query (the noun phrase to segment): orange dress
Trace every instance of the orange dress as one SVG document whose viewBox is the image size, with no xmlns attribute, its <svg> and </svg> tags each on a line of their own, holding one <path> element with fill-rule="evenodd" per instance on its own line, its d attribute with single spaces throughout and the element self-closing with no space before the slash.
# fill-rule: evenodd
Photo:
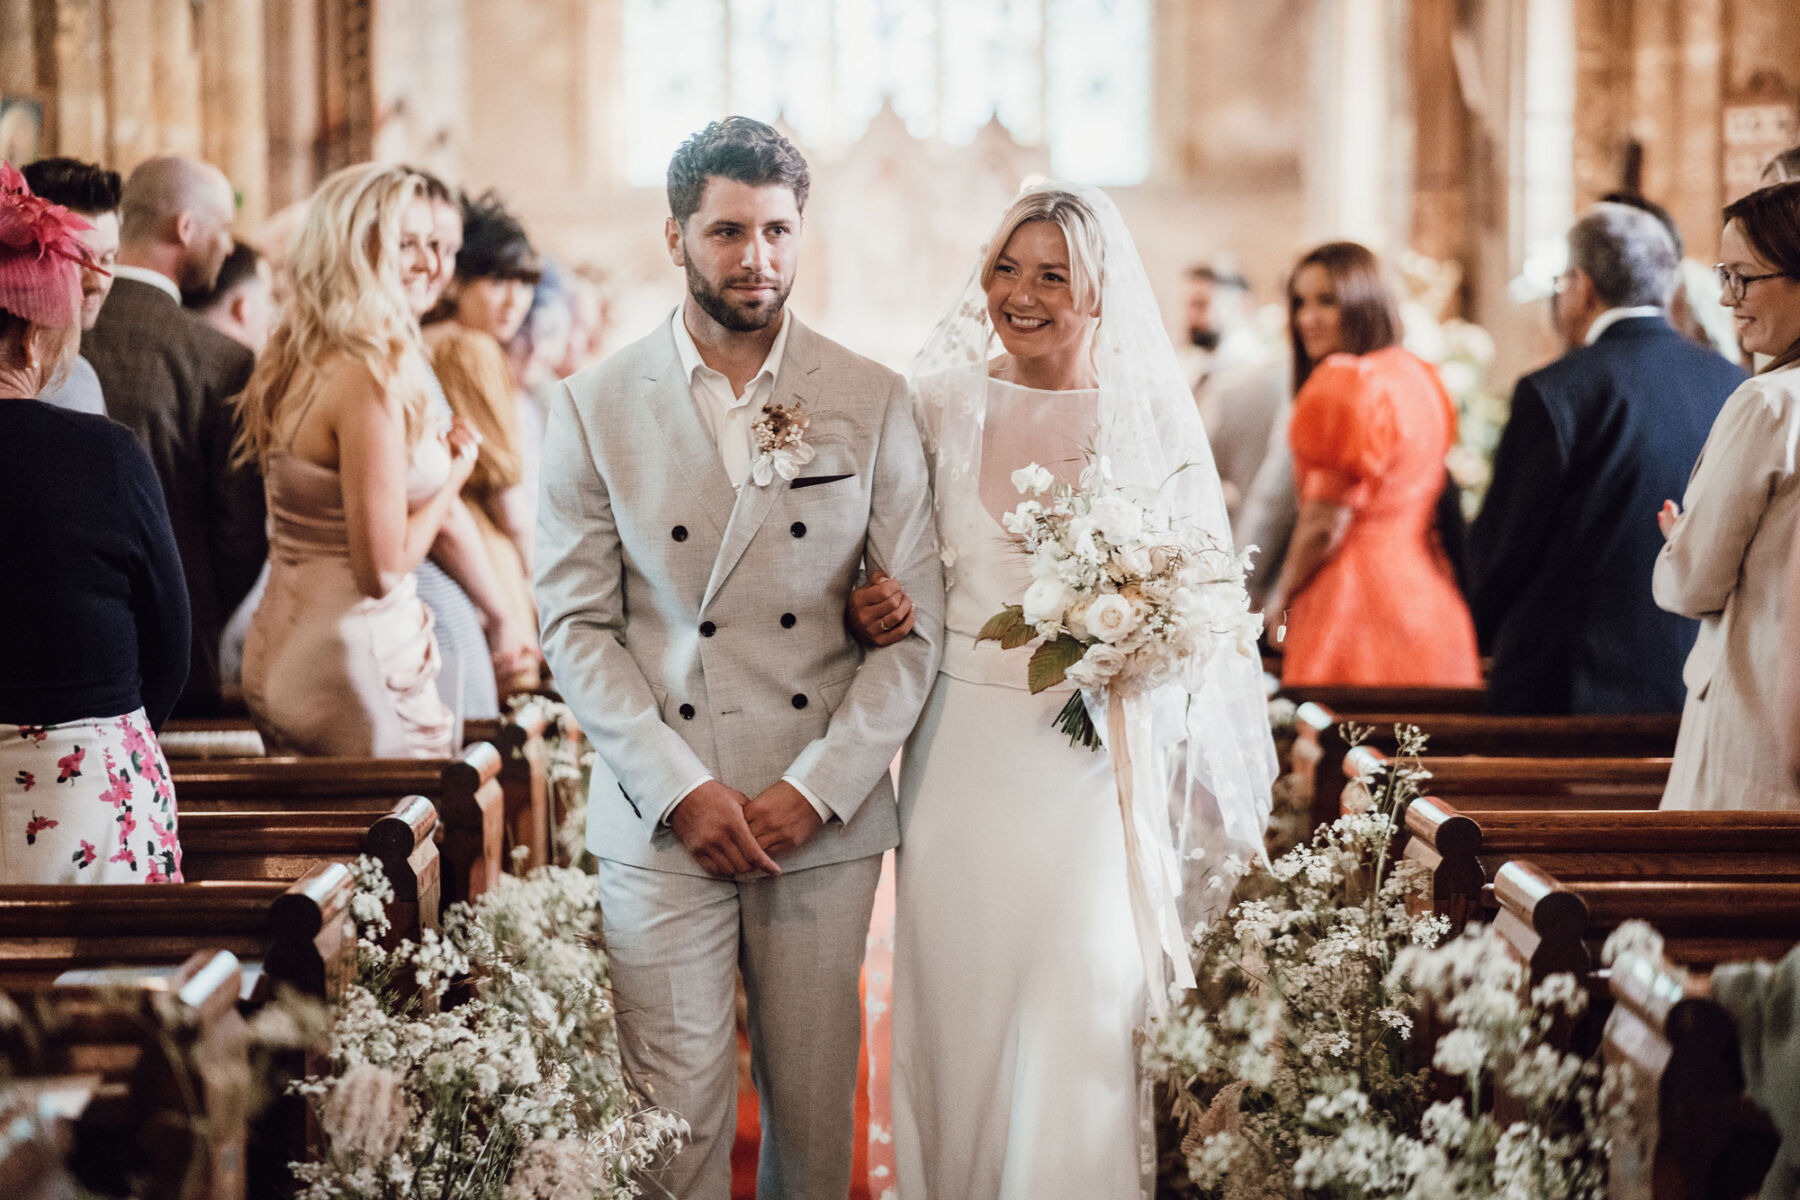
<svg viewBox="0 0 1800 1200">
<path fill-rule="evenodd" d="M 1296 398 L 1289 434 L 1300 501 L 1323 500 L 1349 506 L 1354 514 L 1340 551 L 1290 600 L 1283 667 L 1285 685 L 1474 686 L 1482 682 L 1473 622 L 1435 530 L 1435 509 L 1445 482 L 1445 457 L 1455 438 L 1455 409 L 1434 368 L 1406 350 L 1392 347 L 1365 355 L 1333 354 L 1317 366 Z"/>
</svg>

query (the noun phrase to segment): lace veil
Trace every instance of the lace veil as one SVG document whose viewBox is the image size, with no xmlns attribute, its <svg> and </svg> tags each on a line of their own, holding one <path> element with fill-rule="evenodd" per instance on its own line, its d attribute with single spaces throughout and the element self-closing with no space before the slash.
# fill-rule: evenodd
<svg viewBox="0 0 1800 1200">
<path fill-rule="evenodd" d="M 1115 484 L 1155 495 L 1161 510 L 1180 524 L 1196 526 L 1223 547 L 1232 544 L 1222 489 L 1203 427 L 1130 233 L 1112 200 L 1096 188 L 1044 181 L 1020 193 L 1065 192 L 1086 205 L 1096 218 L 1101 243 L 1100 315 L 1091 354 L 1098 378 L 1097 428 L 1068 431 L 1070 444 L 1090 446 L 1110 463 Z M 1166 828 L 1145 830 L 1153 844 L 1174 852 L 1168 875 L 1179 881 L 1181 923 L 1186 927 L 1221 912 L 1236 876 L 1225 868 L 1228 856 L 1243 864 L 1261 855 L 1277 768 L 1258 659 L 1226 651 L 1195 665 L 1181 683 L 1161 687 L 1151 698 L 1152 728 L 1148 766 L 1154 794 L 1168 797 Z M 947 313 L 941 318 L 909 370 L 940 506 L 952 489 L 971 489 L 978 504 L 990 357 L 999 351 L 980 278 L 984 247 Z M 1159 935 L 1165 951 L 1185 957 L 1185 946 L 1171 946 L 1166 922 Z M 1096 728 L 1108 727 L 1103 712 L 1093 711 Z M 1089 695 L 1090 711 L 1105 701 Z"/>
</svg>

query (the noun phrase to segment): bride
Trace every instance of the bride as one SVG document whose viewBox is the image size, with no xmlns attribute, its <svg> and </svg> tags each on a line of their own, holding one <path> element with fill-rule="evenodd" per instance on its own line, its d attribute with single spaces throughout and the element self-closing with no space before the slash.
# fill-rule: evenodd
<svg viewBox="0 0 1800 1200">
<path fill-rule="evenodd" d="M 901 1200 L 1112 1200 L 1149 1195 L 1154 1164 L 1146 1089 L 1139 1077 L 1133 1035 L 1165 984 L 1165 949 L 1134 920 L 1123 827 L 1109 756 L 1077 746 L 1052 726 L 1071 689 L 1026 690 L 1025 652 L 974 640 L 986 620 L 1020 599 L 1031 578 L 1000 522 L 1022 499 L 1011 476 L 1034 462 L 1074 484 L 1093 451 L 1109 460 L 1116 483 L 1158 489 L 1163 512 L 1229 545 L 1229 527 L 1211 454 L 1135 248 L 1115 206 L 1099 190 L 1046 182 L 1025 192 L 1006 213 L 968 280 L 911 370 L 933 479 L 948 589 L 945 662 L 902 761 L 891 1065 L 895 1168 Z M 1153 762 L 1170 800 L 1161 838 L 1180 858 L 1185 922 L 1216 912 L 1229 892 L 1228 855 L 1244 862 L 1260 851 L 1275 763 L 1257 662 L 1227 651 L 1156 696 Z M 852 622 L 871 643 L 895 641 L 911 627 L 910 603 L 889 579 L 852 598 Z"/>
</svg>

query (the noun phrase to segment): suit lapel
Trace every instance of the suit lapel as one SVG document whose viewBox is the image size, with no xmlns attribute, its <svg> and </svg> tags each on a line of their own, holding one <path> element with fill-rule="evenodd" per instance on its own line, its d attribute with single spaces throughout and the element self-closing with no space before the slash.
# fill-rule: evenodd
<svg viewBox="0 0 1800 1200">
<path fill-rule="evenodd" d="M 710 603 L 740 560 L 776 502 L 787 492 L 790 482 L 777 475 L 767 486 L 758 486 L 748 477 L 740 490 L 702 604 L 703 609 Z M 787 319 L 792 322 L 782 361 L 769 403 L 779 405 L 805 404 L 811 410 L 815 395 L 812 377 L 818 366 L 810 332 L 791 312 Z"/>
<path fill-rule="evenodd" d="M 664 337 L 667 354 L 655 356 L 644 377 L 653 385 L 648 402 L 662 431 L 667 452 L 679 470 L 688 474 L 701 509 L 715 528 L 724 532 L 736 498 L 716 445 L 695 408 L 688 380 L 683 377 L 672 334 L 665 325 Z"/>
</svg>

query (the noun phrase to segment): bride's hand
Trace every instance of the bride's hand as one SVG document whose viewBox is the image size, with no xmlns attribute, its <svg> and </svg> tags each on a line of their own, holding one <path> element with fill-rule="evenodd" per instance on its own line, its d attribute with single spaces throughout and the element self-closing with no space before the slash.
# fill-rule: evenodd
<svg viewBox="0 0 1800 1200">
<path fill-rule="evenodd" d="M 892 645 L 907 637 L 914 626 L 916 615 L 913 605 L 898 582 L 879 569 L 872 574 L 869 583 L 851 593 L 846 612 L 846 625 L 854 637 L 865 646 L 876 648 Z"/>
</svg>

